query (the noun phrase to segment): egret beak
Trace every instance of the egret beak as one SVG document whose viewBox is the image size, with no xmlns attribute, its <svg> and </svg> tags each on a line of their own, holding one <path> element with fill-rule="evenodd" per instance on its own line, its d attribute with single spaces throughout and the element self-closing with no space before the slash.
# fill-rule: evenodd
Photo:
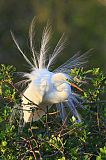
<svg viewBox="0 0 106 160">
<path fill-rule="evenodd" d="M 75 88 L 76 88 L 81 91 L 84 92 L 84 91 L 75 84 L 71 82 L 67 81 L 67 83 L 74 87 Z"/>
</svg>

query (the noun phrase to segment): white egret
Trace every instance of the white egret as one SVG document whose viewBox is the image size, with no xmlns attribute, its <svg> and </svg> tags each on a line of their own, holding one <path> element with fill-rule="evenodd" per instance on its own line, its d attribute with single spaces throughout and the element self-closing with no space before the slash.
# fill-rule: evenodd
<svg viewBox="0 0 106 160">
<path fill-rule="evenodd" d="M 25 123 L 33 121 L 37 121 L 45 114 L 47 110 L 47 105 L 49 109 L 52 105 L 56 105 L 59 112 L 63 121 L 65 118 L 65 106 L 67 106 L 72 112 L 75 117 L 80 121 L 81 121 L 81 119 L 78 113 L 76 108 L 79 102 L 77 98 L 76 94 L 73 93 L 71 86 L 73 86 L 80 90 L 82 90 L 75 85 L 76 84 L 70 83 L 66 80 L 71 80 L 71 79 L 68 75 L 72 68 L 77 67 L 81 67 L 85 62 L 85 54 L 83 55 L 76 54 L 71 58 L 59 67 L 53 71 L 51 73 L 50 68 L 54 63 L 57 57 L 62 51 L 63 50 L 66 43 L 66 41 L 64 35 L 61 37 L 56 46 L 52 54 L 48 55 L 49 48 L 48 44 L 50 40 L 51 27 L 48 23 L 46 27 L 45 27 L 43 31 L 41 43 L 41 47 L 39 53 L 38 52 L 37 53 L 34 45 L 35 31 L 35 25 L 36 19 L 34 18 L 32 22 L 29 30 L 30 46 L 32 53 L 33 64 L 32 62 L 28 59 L 21 49 L 16 40 L 13 34 L 12 35 L 14 41 L 17 47 L 25 59 L 29 64 L 31 67 L 32 71 L 29 73 L 24 73 L 23 77 L 27 77 L 27 81 L 29 81 L 28 85 L 23 92 L 22 101 L 22 105 L 24 116 L 23 114 L 24 121 Z M 35 107 L 34 113 L 33 114 L 30 108 L 32 107 L 32 106 Z"/>
</svg>

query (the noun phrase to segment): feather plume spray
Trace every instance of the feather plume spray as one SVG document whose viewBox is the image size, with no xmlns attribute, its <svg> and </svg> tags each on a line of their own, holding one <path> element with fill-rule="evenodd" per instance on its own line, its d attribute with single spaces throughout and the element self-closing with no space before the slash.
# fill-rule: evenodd
<svg viewBox="0 0 106 160">
<path fill-rule="evenodd" d="M 48 53 L 49 49 L 49 43 L 51 35 L 51 27 L 49 24 L 44 28 L 41 41 L 41 47 L 39 53 L 36 50 L 34 44 L 35 31 L 34 30 L 36 23 L 36 18 L 34 18 L 31 24 L 29 31 L 30 46 L 32 54 L 33 64 L 31 62 L 23 52 L 16 40 L 14 34 L 11 32 L 12 37 L 18 49 L 29 65 L 31 66 L 32 70 L 30 73 L 24 73 L 23 76 L 27 78 L 26 82 L 22 81 L 24 83 L 29 83 L 23 92 L 22 101 L 22 107 L 24 115 L 23 117 L 25 122 L 37 121 L 38 120 L 47 112 L 47 105 L 49 109 L 53 105 L 55 104 L 61 116 L 62 120 L 64 120 L 67 114 L 65 110 L 66 106 L 78 120 L 80 123 L 81 119 L 81 118 L 77 111 L 77 107 L 80 102 L 79 101 L 77 97 L 73 92 L 71 86 L 68 82 L 67 84 L 67 79 L 71 79 L 68 75 L 68 74 L 72 68 L 76 67 L 80 67 L 86 63 L 87 53 L 80 55 L 80 53 L 75 54 L 73 57 L 68 60 L 58 68 L 51 72 L 49 71 L 50 67 L 54 64 L 57 57 L 62 51 L 64 48 L 66 44 L 66 40 L 64 36 L 64 33 L 63 35 L 58 42 L 50 58 L 47 57 L 49 57 Z M 34 112 L 31 111 L 31 107 L 35 107 Z"/>
</svg>

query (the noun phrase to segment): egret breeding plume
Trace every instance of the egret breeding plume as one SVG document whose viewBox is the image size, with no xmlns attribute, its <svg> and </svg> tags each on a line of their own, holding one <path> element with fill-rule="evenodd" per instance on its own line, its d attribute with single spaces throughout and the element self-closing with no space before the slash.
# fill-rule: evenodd
<svg viewBox="0 0 106 160">
<path fill-rule="evenodd" d="M 76 54 L 55 70 L 51 71 L 51 68 L 54 64 L 56 60 L 58 55 L 61 53 L 64 48 L 66 44 L 66 40 L 63 34 L 53 51 L 52 54 L 49 54 L 49 43 L 51 36 L 51 27 L 49 24 L 44 28 L 41 40 L 41 44 L 39 53 L 37 52 L 34 43 L 35 45 L 36 35 L 35 30 L 36 22 L 36 18 L 34 18 L 31 24 L 29 31 L 30 46 L 32 54 L 32 58 L 33 62 L 32 63 L 24 53 L 18 44 L 12 32 L 12 35 L 13 39 L 17 47 L 23 56 L 30 66 L 31 68 L 31 72 L 29 73 L 23 73 L 23 77 L 27 78 L 24 82 L 24 83 L 28 82 L 27 86 L 24 90 L 22 94 L 22 100 L 23 118 L 25 123 L 33 121 L 38 121 L 47 111 L 47 106 L 49 110 L 52 106 L 56 105 L 57 109 L 60 114 L 60 115 L 63 121 L 64 120 L 67 114 L 67 110 L 69 109 L 77 120 L 81 121 L 80 115 L 78 113 L 76 108 L 79 106 L 79 101 L 77 95 L 73 92 L 72 87 L 72 86 L 77 88 L 77 89 L 82 91 L 79 87 L 74 84 L 70 82 L 72 79 L 68 74 L 71 70 L 72 68 L 77 67 L 81 67 L 85 62 L 85 54 L 82 55 Z M 34 108 L 34 112 L 31 111 L 31 107 Z"/>
</svg>

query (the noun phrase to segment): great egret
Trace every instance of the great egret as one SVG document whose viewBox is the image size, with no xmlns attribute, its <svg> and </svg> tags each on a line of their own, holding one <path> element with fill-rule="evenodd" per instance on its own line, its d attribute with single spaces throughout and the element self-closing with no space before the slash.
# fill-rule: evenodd
<svg viewBox="0 0 106 160">
<path fill-rule="evenodd" d="M 69 80 L 72 78 L 68 76 L 68 74 L 72 68 L 77 67 L 81 67 L 85 62 L 85 54 L 82 55 L 76 54 L 71 58 L 59 67 L 53 71 L 51 73 L 50 68 L 54 63 L 57 57 L 62 51 L 63 50 L 66 43 L 66 41 L 64 35 L 61 37 L 56 46 L 52 54 L 48 56 L 48 53 L 49 49 L 48 44 L 50 40 L 51 27 L 48 23 L 46 27 L 45 27 L 43 31 L 41 43 L 41 47 L 39 53 L 38 52 L 37 53 L 34 45 L 35 31 L 35 25 L 36 19 L 34 18 L 32 22 L 29 30 L 30 46 L 32 53 L 33 64 L 29 59 L 28 59 L 21 49 L 16 40 L 12 32 L 12 35 L 13 39 L 17 47 L 25 59 L 31 67 L 32 71 L 29 73 L 24 73 L 22 76 L 27 77 L 28 85 L 23 92 L 22 101 L 22 105 L 24 116 L 23 114 L 24 121 L 25 123 L 33 121 L 37 121 L 46 113 L 47 107 L 47 105 L 49 109 L 54 103 L 59 111 L 63 121 L 65 118 L 65 106 L 69 106 L 68 107 L 72 112 L 75 117 L 80 121 L 81 121 L 80 115 L 78 113 L 76 108 L 79 102 L 77 98 L 77 96 L 72 90 L 71 86 L 73 86 L 80 90 L 82 90 L 74 84 L 72 83 L 69 84 Z M 35 107 L 34 113 L 32 113 L 31 109 L 29 108 L 34 107 Z"/>
</svg>

